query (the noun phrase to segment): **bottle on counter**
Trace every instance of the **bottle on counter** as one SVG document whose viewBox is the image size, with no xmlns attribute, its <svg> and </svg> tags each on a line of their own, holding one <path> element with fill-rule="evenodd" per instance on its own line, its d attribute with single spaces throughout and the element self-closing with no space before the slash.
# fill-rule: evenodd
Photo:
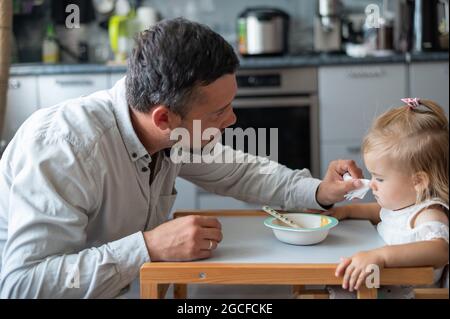
<svg viewBox="0 0 450 319">
<path fill-rule="evenodd" d="M 54 25 L 50 24 L 47 26 L 47 30 L 46 35 L 43 41 L 42 52 L 42 59 L 43 63 L 55 63 L 59 62 L 59 47 L 56 41 L 55 31 L 53 26 Z"/>
</svg>

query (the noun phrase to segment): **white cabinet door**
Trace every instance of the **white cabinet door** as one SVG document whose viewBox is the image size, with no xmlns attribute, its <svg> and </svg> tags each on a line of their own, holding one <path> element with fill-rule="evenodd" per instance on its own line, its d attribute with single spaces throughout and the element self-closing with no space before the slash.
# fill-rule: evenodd
<svg viewBox="0 0 450 319">
<path fill-rule="evenodd" d="M 233 198 L 229 197 L 221 196 L 214 194 L 200 192 L 197 196 L 198 204 L 198 208 L 203 210 L 208 209 L 214 210 L 221 209 L 260 209 L 261 205 L 252 204 L 237 200 Z"/>
<path fill-rule="evenodd" d="M 116 84 L 116 82 L 123 78 L 126 74 L 124 73 L 111 73 L 109 76 L 109 86 L 112 87 Z"/>
<path fill-rule="evenodd" d="M 319 67 L 319 92 L 320 114 L 320 130 L 321 140 L 326 142 L 347 140 L 362 139 L 375 117 L 389 108 L 401 105 L 400 99 L 406 97 L 407 77 L 407 66 L 403 64 L 385 64 L 381 65 Z"/>
<path fill-rule="evenodd" d="M 39 76 L 38 80 L 39 92 L 40 107 L 49 107 L 66 100 L 83 96 L 88 95 L 97 91 L 108 89 L 108 74 L 77 74 L 75 75 L 51 75 Z"/>
<path fill-rule="evenodd" d="M 197 187 L 193 184 L 181 178 L 177 178 L 175 186 L 177 191 L 177 197 L 171 212 L 172 213 L 178 210 L 191 210 L 196 209 L 196 201 Z"/>
<path fill-rule="evenodd" d="M 434 100 L 443 107 L 448 115 L 449 113 L 449 62 L 427 62 L 425 63 L 414 63 L 410 65 L 410 87 L 411 97 L 416 97 Z"/>
<path fill-rule="evenodd" d="M 37 84 L 37 78 L 34 76 L 19 76 L 15 77 L 10 77 L 7 96 L 7 106 L 4 126 L 1 138 L 5 143 L 9 143 L 9 142 L 15 134 L 18 129 L 21 125 L 32 113 L 38 109 Z"/>
<path fill-rule="evenodd" d="M 370 179 L 371 177 L 364 164 L 363 158 L 361 154 L 361 145 L 360 141 L 356 140 L 354 142 L 340 143 L 323 143 L 321 146 L 321 173 L 322 178 L 324 177 L 328 166 L 330 162 L 336 160 L 341 159 L 354 160 L 356 163 L 363 171 L 364 178 Z M 370 191 L 364 199 L 363 202 L 370 202 L 375 201 Z"/>
</svg>

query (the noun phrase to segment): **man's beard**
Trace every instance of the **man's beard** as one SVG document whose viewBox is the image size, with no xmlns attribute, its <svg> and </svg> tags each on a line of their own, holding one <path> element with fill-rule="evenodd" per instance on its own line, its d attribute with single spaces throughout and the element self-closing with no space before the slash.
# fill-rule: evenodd
<svg viewBox="0 0 450 319">
<path fill-rule="evenodd" d="M 223 128 L 217 135 L 211 136 L 211 138 L 205 144 L 200 146 L 200 148 L 194 148 L 192 144 L 195 144 L 193 143 L 191 144 L 190 151 L 191 154 L 202 154 L 206 146 L 207 147 L 208 146 L 211 150 L 214 149 L 215 146 L 222 141 L 222 136 L 225 131 Z"/>
<path fill-rule="evenodd" d="M 219 132 L 216 134 L 211 136 L 209 140 L 204 144 L 203 145 L 202 143 L 200 147 L 194 147 L 194 143 L 193 139 L 189 138 L 189 145 L 185 145 L 184 143 L 181 144 L 183 149 L 183 150 L 188 151 L 192 154 L 202 154 L 202 153 L 206 147 L 211 148 L 209 149 L 214 149 L 215 146 L 222 141 L 223 135 L 225 131 L 225 129 L 220 129 L 222 130 L 217 129 Z M 172 141 L 172 144 L 170 148 L 171 148 L 175 145 L 180 145 L 179 143 L 181 139 L 181 136 L 180 139 L 176 141 Z M 205 141 L 206 140 L 201 140 L 201 143 Z M 180 128 L 184 128 L 186 127 L 182 127 Z"/>
</svg>

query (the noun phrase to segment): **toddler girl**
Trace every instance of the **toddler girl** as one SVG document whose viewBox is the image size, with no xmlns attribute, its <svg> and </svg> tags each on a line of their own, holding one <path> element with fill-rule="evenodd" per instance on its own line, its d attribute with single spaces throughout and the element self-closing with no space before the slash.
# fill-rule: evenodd
<svg viewBox="0 0 450 319">
<path fill-rule="evenodd" d="M 377 265 L 381 268 L 386 267 L 409 267 L 432 266 L 435 270 L 435 284 L 441 278 L 443 267 L 448 263 L 449 245 L 448 194 L 449 160 L 449 132 L 448 121 L 442 108 L 432 101 L 415 99 L 404 99 L 406 105 L 386 112 L 376 120 L 364 140 L 362 150 L 365 164 L 371 175 L 370 187 L 377 202 L 368 204 L 356 204 L 332 209 L 331 214 L 339 219 L 366 219 L 372 222 L 387 245 L 381 248 L 362 252 L 348 258 L 342 258 L 336 270 L 336 276 L 343 277 L 342 289 L 330 288 L 331 298 L 349 297 L 345 290 L 353 291 L 365 284 L 365 279 L 370 274 L 365 271 L 369 265 Z M 384 287 L 378 293 L 388 298 L 413 298 L 412 287 Z"/>
</svg>

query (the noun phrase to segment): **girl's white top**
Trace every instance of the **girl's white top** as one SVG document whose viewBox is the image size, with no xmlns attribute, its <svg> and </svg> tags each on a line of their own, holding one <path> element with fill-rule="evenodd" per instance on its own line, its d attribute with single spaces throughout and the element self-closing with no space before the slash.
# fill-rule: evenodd
<svg viewBox="0 0 450 319">
<path fill-rule="evenodd" d="M 400 210 L 394 211 L 382 208 L 380 212 L 380 217 L 381 221 L 376 228 L 386 244 L 391 245 L 404 244 L 441 238 L 445 240 L 448 244 L 449 240 L 449 228 L 446 224 L 436 221 L 427 222 L 419 225 L 413 228 L 412 224 L 415 217 L 426 208 L 436 204 L 446 208 L 448 212 L 449 206 L 439 199 L 432 199 L 419 204 L 408 207 Z M 442 275 L 443 268 L 435 269 L 434 276 L 434 281 L 435 283 L 439 281 Z"/>
</svg>

